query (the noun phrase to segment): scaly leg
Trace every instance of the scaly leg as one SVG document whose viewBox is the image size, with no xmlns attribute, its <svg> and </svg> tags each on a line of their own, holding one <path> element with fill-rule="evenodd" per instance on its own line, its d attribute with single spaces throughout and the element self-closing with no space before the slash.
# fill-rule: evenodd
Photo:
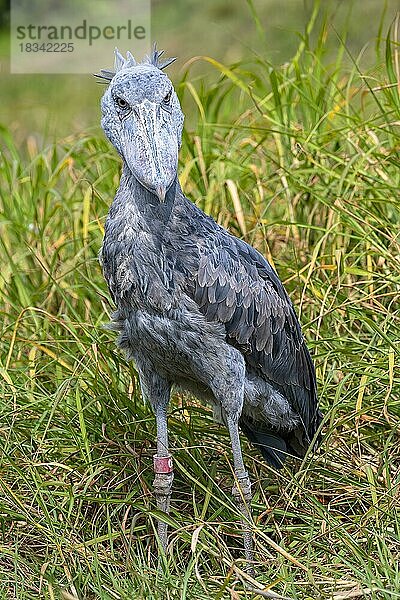
<svg viewBox="0 0 400 600">
<path fill-rule="evenodd" d="M 152 364 L 146 362 L 141 358 L 136 361 L 143 396 L 146 401 L 150 402 L 156 417 L 157 437 L 157 452 L 154 458 L 154 467 L 155 477 L 153 483 L 154 494 L 156 498 L 158 509 L 163 512 L 169 513 L 173 476 L 173 469 L 172 458 L 169 453 L 168 442 L 167 419 L 167 409 L 170 397 L 170 383 L 156 373 Z M 162 546 L 165 552 L 167 547 L 167 524 L 159 520 L 158 523 L 158 535 Z"/>
<path fill-rule="evenodd" d="M 169 514 L 173 477 L 173 463 L 171 455 L 169 453 L 168 442 L 167 419 L 167 406 L 160 404 L 155 407 L 156 414 L 157 434 L 157 453 L 154 457 L 154 466 L 155 478 L 153 483 L 153 487 L 156 498 L 158 510 Z M 167 548 L 168 524 L 160 520 L 158 522 L 158 535 L 162 546 L 165 552 Z"/>
<path fill-rule="evenodd" d="M 246 560 L 250 563 L 254 560 L 252 536 L 250 523 L 252 519 L 250 505 L 252 496 L 251 491 L 251 484 L 248 473 L 245 469 L 241 448 L 237 420 L 227 416 L 227 424 L 230 436 L 233 454 L 234 469 L 236 480 L 232 492 L 239 509 L 243 516 L 242 521 L 245 556 Z"/>
</svg>

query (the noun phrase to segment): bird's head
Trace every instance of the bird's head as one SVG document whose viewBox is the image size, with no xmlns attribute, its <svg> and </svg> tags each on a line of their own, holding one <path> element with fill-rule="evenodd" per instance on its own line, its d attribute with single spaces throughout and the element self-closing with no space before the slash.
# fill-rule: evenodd
<svg viewBox="0 0 400 600">
<path fill-rule="evenodd" d="M 184 118 L 177 95 L 169 77 L 161 70 L 176 59 L 160 60 L 162 51 L 155 50 L 139 65 L 128 51 L 126 60 L 116 49 L 114 71 L 103 70 L 96 76 L 109 83 L 101 101 L 102 115 L 102 127 L 106 135 L 122 157 L 131 172 L 138 182 L 163 201 L 167 191 L 177 177 L 178 154 L 181 143 L 182 130 Z"/>
</svg>

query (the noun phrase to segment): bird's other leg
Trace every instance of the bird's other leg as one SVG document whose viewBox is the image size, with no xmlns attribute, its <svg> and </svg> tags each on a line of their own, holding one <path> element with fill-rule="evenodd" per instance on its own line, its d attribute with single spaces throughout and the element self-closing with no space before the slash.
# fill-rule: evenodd
<svg viewBox="0 0 400 600">
<path fill-rule="evenodd" d="M 208 348 L 208 353 L 215 360 L 207 362 L 207 373 L 209 377 L 208 383 L 216 399 L 220 403 L 224 419 L 227 425 L 231 441 L 233 456 L 235 479 L 235 484 L 232 491 L 235 500 L 242 515 L 243 532 L 245 555 L 246 561 L 253 562 L 253 549 L 250 506 L 251 500 L 251 485 L 248 473 L 245 468 L 243 460 L 239 436 L 238 421 L 243 409 L 244 395 L 244 385 L 246 374 L 246 368 L 244 359 L 241 353 L 230 345 L 227 344 L 217 348 Z M 209 364 L 213 365 L 211 370 Z"/>
<path fill-rule="evenodd" d="M 232 490 L 233 495 L 240 511 L 243 516 L 242 521 L 245 556 L 246 560 L 250 562 L 254 560 L 251 526 L 251 498 L 252 500 L 251 485 L 249 475 L 245 468 L 241 449 L 238 426 L 238 420 L 237 415 L 231 416 L 227 415 L 227 424 L 231 441 L 233 455 L 235 478 L 235 484 Z"/>
<path fill-rule="evenodd" d="M 153 488 L 156 499 L 158 509 L 165 513 L 169 513 L 173 478 L 173 465 L 172 458 L 169 452 L 167 422 L 167 410 L 170 398 L 171 384 L 156 373 L 151 365 L 143 361 L 137 361 L 137 365 L 143 397 L 150 402 L 156 417 L 157 439 L 157 452 L 154 456 L 154 467 L 155 477 L 153 483 Z M 158 520 L 158 534 L 161 545 L 166 552 L 167 547 L 167 542 L 168 526 L 164 521 Z"/>
</svg>

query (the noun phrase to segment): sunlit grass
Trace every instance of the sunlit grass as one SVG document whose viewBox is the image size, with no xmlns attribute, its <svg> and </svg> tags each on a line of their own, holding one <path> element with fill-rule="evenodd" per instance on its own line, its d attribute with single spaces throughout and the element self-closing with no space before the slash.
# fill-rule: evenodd
<svg viewBox="0 0 400 600">
<path fill-rule="evenodd" d="M 324 64 L 324 27 L 312 48 L 306 33 L 292 62 L 277 69 L 263 60 L 227 66 L 205 58 L 215 69 L 214 85 L 205 89 L 187 73 L 178 89 L 184 103 L 194 98 L 199 116 L 195 131 L 186 131 L 181 156 L 181 183 L 189 196 L 230 230 L 253 244 L 274 263 L 297 308 L 317 366 L 321 402 L 325 417 L 322 447 L 297 470 L 274 474 L 244 442 L 245 457 L 254 483 L 254 535 L 258 560 L 253 588 L 258 585 L 293 598 L 400 598 L 399 442 L 400 404 L 399 371 L 399 338 L 400 250 L 399 245 L 400 121 L 398 41 L 394 27 L 371 75 L 360 73 L 356 61 L 351 70 L 342 68 L 345 47 L 339 49 L 336 64 Z M 255 597 L 246 588 L 237 515 L 231 499 L 232 470 L 229 440 L 226 431 L 213 423 L 210 411 L 191 398 L 174 396 L 169 423 L 176 468 L 170 526 L 172 551 L 158 571 L 154 530 L 156 513 L 151 491 L 155 425 L 151 410 L 142 403 L 134 370 L 114 347 L 112 334 L 102 328 L 112 310 L 97 260 L 106 214 L 119 179 L 119 159 L 104 140 L 83 135 L 40 150 L 31 138 L 26 148 L 17 149 L 6 130 L 1 132 L 5 149 L 1 159 L 0 288 L 3 322 L 0 350 L 1 411 L 0 498 L 0 588 L 3 598 L 222 598 Z"/>
</svg>

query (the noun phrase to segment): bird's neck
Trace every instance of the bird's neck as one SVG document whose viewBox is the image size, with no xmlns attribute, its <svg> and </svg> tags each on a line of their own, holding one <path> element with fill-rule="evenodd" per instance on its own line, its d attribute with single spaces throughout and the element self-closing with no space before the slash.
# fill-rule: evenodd
<svg viewBox="0 0 400 600">
<path fill-rule="evenodd" d="M 162 201 L 153 193 L 148 190 L 134 177 L 126 164 L 124 164 L 121 177 L 120 184 L 115 200 L 119 205 L 123 204 L 130 205 L 139 217 L 139 214 L 144 221 L 155 226 L 158 224 L 167 224 L 171 216 L 178 193 L 180 190 L 179 182 L 177 177 L 166 193 L 164 201 Z"/>
</svg>

